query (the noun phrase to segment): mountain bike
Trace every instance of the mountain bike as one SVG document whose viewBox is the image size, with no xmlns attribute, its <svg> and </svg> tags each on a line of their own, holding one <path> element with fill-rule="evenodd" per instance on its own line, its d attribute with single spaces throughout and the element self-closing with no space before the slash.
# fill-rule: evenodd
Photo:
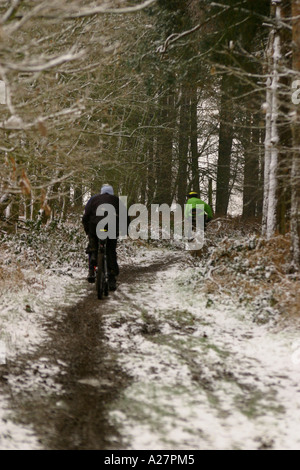
<svg viewBox="0 0 300 470">
<path fill-rule="evenodd" d="M 103 240 L 99 240 L 98 247 L 97 260 L 96 273 L 95 271 L 96 277 L 96 288 L 98 299 L 101 300 L 104 296 L 108 296 L 109 290 L 109 277 L 108 273 L 107 254 L 107 239 Z"/>
</svg>

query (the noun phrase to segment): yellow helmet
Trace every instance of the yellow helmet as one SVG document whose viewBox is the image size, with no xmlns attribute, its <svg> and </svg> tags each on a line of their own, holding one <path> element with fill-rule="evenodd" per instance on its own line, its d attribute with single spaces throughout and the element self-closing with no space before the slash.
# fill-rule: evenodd
<svg viewBox="0 0 300 470">
<path fill-rule="evenodd" d="M 188 198 L 197 197 L 199 197 L 197 192 L 193 191 L 192 191 L 188 193 Z"/>
</svg>

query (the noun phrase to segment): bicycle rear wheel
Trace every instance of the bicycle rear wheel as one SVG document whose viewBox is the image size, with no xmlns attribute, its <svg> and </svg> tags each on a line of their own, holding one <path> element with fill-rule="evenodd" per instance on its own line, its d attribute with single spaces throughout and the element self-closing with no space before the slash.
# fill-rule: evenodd
<svg viewBox="0 0 300 470">
<path fill-rule="evenodd" d="M 104 284 L 103 265 L 103 253 L 99 250 L 98 254 L 97 265 L 96 285 L 96 289 L 98 298 L 100 301 L 103 297 L 104 289 Z"/>
<path fill-rule="evenodd" d="M 104 284 L 104 295 L 107 297 L 109 294 L 109 286 L 107 280 Z"/>
</svg>

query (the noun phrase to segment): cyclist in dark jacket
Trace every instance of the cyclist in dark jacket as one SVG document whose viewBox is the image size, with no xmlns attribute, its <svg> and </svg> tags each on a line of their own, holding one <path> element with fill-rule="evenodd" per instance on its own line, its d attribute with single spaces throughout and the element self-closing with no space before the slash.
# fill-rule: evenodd
<svg viewBox="0 0 300 470">
<path fill-rule="evenodd" d="M 108 214 L 104 210 L 102 215 L 97 215 L 96 213 L 99 206 L 104 205 L 111 205 L 115 210 L 116 218 L 115 222 L 116 228 L 116 232 L 115 237 L 107 238 L 107 256 L 109 276 L 109 286 L 110 290 L 116 290 L 116 277 L 119 273 L 119 268 L 117 260 L 117 240 L 119 235 L 118 228 L 119 224 L 118 217 L 119 219 L 121 201 L 114 193 L 112 186 L 106 184 L 102 186 L 100 194 L 91 197 L 86 206 L 82 221 L 86 235 L 88 235 L 89 243 L 86 251 L 89 255 L 89 270 L 88 281 L 91 283 L 95 282 L 95 267 L 97 263 L 98 239 L 96 229 L 99 222 Z"/>
</svg>

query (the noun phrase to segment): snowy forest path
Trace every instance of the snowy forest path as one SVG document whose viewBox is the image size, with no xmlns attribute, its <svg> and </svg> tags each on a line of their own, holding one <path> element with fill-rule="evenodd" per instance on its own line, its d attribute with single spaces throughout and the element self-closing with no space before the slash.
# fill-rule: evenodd
<svg viewBox="0 0 300 470">
<path fill-rule="evenodd" d="M 11 395 L 10 404 L 14 421 L 31 427 L 42 449 L 114 450 L 121 449 L 175 449 L 179 450 L 208 449 L 251 449 L 300 448 L 300 366 L 300 334 L 292 328 L 280 331 L 270 325 L 259 325 L 252 322 L 250 310 L 236 304 L 230 299 L 209 296 L 199 289 L 199 280 L 196 276 L 197 269 L 188 262 L 186 253 L 161 249 L 145 249 L 140 256 L 132 258 L 122 265 L 118 290 L 103 301 L 98 301 L 94 286 L 86 285 L 87 296 L 75 305 L 61 309 L 47 325 L 49 339 L 33 354 L 20 357 L 8 365 L 6 392 Z"/>
<path fill-rule="evenodd" d="M 106 340 L 101 321 L 104 311 L 117 310 L 118 306 L 109 307 L 113 296 L 119 296 L 115 293 L 111 293 L 109 298 L 99 302 L 94 286 L 86 284 L 87 294 L 78 304 L 62 309 L 55 318 L 44 325 L 51 339 L 43 344 L 32 354 L 17 356 L 14 361 L 10 361 L 4 366 L 0 366 L 0 380 L 3 386 L 2 390 L 10 399 L 11 419 L 15 422 L 32 428 L 42 449 L 75 450 L 122 448 L 121 437 L 116 428 L 110 424 L 107 415 L 111 403 L 116 400 L 122 389 L 128 385 L 130 377 L 122 371 L 115 359 L 115 352 L 111 351 Z M 123 266 L 119 280 L 120 284 L 134 283 L 138 277 L 150 277 L 154 272 L 162 270 L 177 261 L 174 257 L 169 260 L 164 258 L 149 266 L 144 267 L 131 265 L 127 268 Z"/>
</svg>

